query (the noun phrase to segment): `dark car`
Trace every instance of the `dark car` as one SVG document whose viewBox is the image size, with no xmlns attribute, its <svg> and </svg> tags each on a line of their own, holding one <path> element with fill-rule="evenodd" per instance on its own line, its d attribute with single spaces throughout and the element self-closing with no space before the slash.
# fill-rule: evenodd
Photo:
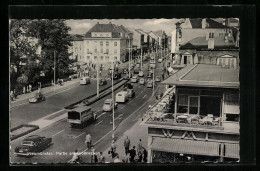
<svg viewBox="0 0 260 171">
<path fill-rule="evenodd" d="M 41 93 L 35 93 L 34 97 L 33 97 L 29 99 L 29 103 L 36 103 L 42 101 L 46 100 L 45 99 L 45 96 L 40 92 Z"/>
<path fill-rule="evenodd" d="M 121 75 L 122 73 L 118 71 L 114 72 L 113 73 L 113 79 L 117 79 L 121 78 Z"/>
<path fill-rule="evenodd" d="M 100 86 L 105 85 L 107 84 L 107 80 L 105 79 L 100 79 L 99 84 Z"/>
<path fill-rule="evenodd" d="M 41 137 L 41 136 L 36 135 L 32 135 L 26 138 L 22 141 L 21 145 L 17 146 L 14 151 L 15 151 L 15 155 L 20 156 L 27 156 L 27 157 L 35 155 L 35 153 L 41 152 L 42 151 L 49 147 L 51 144 L 52 146 L 52 138 Z"/>
</svg>

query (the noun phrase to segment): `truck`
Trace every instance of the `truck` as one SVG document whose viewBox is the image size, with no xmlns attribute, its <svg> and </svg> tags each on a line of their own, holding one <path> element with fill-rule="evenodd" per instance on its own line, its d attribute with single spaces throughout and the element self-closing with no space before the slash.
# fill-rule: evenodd
<svg viewBox="0 0 260 171">
<path fill-rule="evenodd" d="M 87 106 L 81 106 L 76 108 L 75 108 L 68 111 L 67 116 L 68 114 L 67 121 L 69 124 L 70 122 L 71 127 L 82 127 L 86 126 L 87 123 L 96 121 L 97 119 L 97 118 L 96 114 L 92 111 L 91 107 Z"/>
</svg>

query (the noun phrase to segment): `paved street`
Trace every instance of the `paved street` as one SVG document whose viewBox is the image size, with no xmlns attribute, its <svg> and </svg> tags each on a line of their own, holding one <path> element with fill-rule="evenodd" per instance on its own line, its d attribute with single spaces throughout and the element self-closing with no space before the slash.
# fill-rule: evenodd
<svg viewBox="0 0 260 171">
<path fill-rule="evenodd" d="M 11 142 L 11 161 L 14 163 L 22 163 L 20 162 L 31 163 L 35 162 L 42 163 L 63 163 L 68 161 L 72 156 L 68 154 L 76 149 L 79 151 L 83 151 L 86 149 L 86 145 L 84 144 L 86 133 L 90 133 L 92 136 L 92 140 L 96 146 L 96 151 L 105 151 L 109 146 L 111 141 L 112 119 L 112 112 L 103 112 L 102 107 L 106 98 L 111 98 L 108 96 L 91 105 L 92 109 L 98 116 L 98 120 L 82 129 L 72 128 L 66 120 L 66 111 L 60 111 L 66 106 L 87 96 L 96 92 L 96 83 L 93 79 L 89 85 L 76 85 L 61 92 L 46 98 L 46 101 L 35 104 L 26 104 L 12 108 L 12 115 L 14 122 L 12 122 L 12 127 L 16 126 L 23 123 L 27 123 L 49 115 L 55 112 L 58 114 L 54 114 L 46 119 L 57 120 L 52 124 L 44 128 L 31 133 L 33 135 L 35 134 L 53 138 L 53 145 L 42 152 L 51 152 L 54 155 L 40 155 L 29 158 L 19 157 L 15 157 L 13 154 L 14 147 L 20 144 L 23 138 L 19 138 Z M 147 110 L 148 106 L 152 101 L 147 99 L 156 99 L 152 97 L 152 88 L 146 88 L 146 86 L 135 83 L 134 89 L 137 95 L 124 104 L 119 104 L 117 109 L 115 111 L 115 127 L 119 126 L 116 130 L 115 136 L 119 138 L 127 130 L 140 120 L 141 115 Z M 157 64 L 157 68 L 161 68 L 155 70 L 155 75 L 160 75 L 162 68 L 161 64 Z M 148 64 L 144 64 L 145 79 L 148 72 L 146 70 Z M 89 156 L 84 156 L 83 159 L 85 162 L 89 162 Z M 67 155 L 62 155 L 58 152 L 67 152 Z M 115 94 L 123 89 L 121 88 L 114 92 Z M 107 87 L 112 83 L 109 80 Z M 155 83 L 156 87 L 160 84 L 159 83 Z M 61 120 L 55 119 L 61 117 Z M 69 143 L 63 143 L 65 142 L 71 142 Z"/>
</svg>

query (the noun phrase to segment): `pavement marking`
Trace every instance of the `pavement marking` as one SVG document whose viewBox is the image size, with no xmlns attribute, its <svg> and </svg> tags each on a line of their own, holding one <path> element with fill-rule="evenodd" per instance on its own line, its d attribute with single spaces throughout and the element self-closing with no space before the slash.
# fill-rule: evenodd
<svg viewBox="0 0 260 171">
<path fill-rule="evenodd" d="M 74 136 L 74 140 L 75 139 L 79 137 L 85 133 L 85 132 L 82 133 L 77 136 Z"/>
<path fill-rule="evenodd" d="M 125 107 L 125 105 L 120 108 L 121 109 L 125 108 Z"/>
<path fill-rule="evenodd" d="M 146 96 L 145 94 L 143 98 L 144 98 L 148 95 L 146 93 Z"/>
<path fill-rule="evenodd" d="M 134 101 L 132 100 L 130 100 L 128 104 L 129 104 Z"/>
<path fill-rule="evenodd" d="M 105 112 L 102 113 L 98 116 L 96 117 L 98 118 L 107 113 Z"/>
<path fill-rule="evenodd" d="M 64 128 L 63 130 L 62 130 L 57 133 L 51 136 L 53 136 L 53 137 L 59 134 L 65 130 Z"/>
<path fill-rule="evenodd" d="M 103 122 L 103 120 L 101 121 L 94 125 L 96 126 Z"/>
</svg>

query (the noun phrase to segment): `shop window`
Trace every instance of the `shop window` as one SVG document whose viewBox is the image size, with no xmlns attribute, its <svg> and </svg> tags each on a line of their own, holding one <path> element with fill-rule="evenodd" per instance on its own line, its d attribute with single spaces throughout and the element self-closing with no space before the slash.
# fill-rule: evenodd
<svg viewBox="0 0 260 171">
<path fill-rule="evenodd" d="M 184 95 L 179 95 L 178 98 L 178 108 L 177 112 L 180 113 L 188 113 L 188 96 Z"/>
</svg>

